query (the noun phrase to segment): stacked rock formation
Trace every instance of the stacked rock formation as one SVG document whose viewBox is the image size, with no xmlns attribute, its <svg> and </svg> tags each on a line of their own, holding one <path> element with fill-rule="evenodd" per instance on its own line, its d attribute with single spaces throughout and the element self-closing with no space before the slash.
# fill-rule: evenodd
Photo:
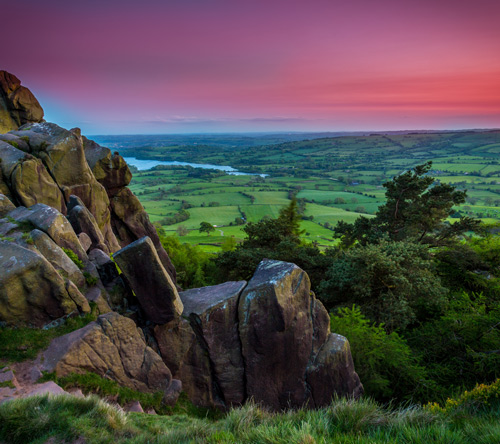
<svg viewBox="0 0 500 444">
<path fill-rule="evenodd" d="M 334 395 L 360 396 L 363 386 L 354 370 L 348 342 L 343 337 L 330 332 L 328 313 L 311 292 L 309 276 L 294 264 L 264 260 L 250 281 L 233 282 L 181 292 L 177 285 L 175 269 L 143 207 L 127 186 L 131 179 L 130 170 L 121 156 L 82 136 L 79 129 L 68 130 L 44 121 L 38 103 L 13 75 L 0 71 L 0 127 L 11 131 L 0 136 L 0 325 L 50 328 L 64 322 L 67 317 L 89 313 L 94 303 L 101 316 L 83 328 L 54 340 L 35 363 L 39 371 L 54 371 L 59 376 L 90 371 L 138 391 L 164 391 L 164 402 L 174 404 L 182 388 L 196 405 L 226 409 L 252 399 L 275 410 L 306 405 L 312 408 L 328 404 Z"/>
</svg>

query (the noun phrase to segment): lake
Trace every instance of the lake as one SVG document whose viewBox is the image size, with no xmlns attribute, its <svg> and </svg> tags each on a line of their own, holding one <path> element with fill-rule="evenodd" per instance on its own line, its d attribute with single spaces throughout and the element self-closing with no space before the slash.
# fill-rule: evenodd
<svg viewBox="0 0 500 444">
<path fill-rule="evenodd" d="M 171 161 L 147 160 L 138 159 L 133 157 L 123 157 L 127 164 L 134 166 L 139 170 L 148 170 L 155 167 L 160 165 L 173 166 L 190 166 L 194 168 L 212 169 L 226 172 L 227 174 L 236 175 L 259 175 L 254 173 L 250 173 L 240 172 L 230 166 L 219 165 L 203 164 L 191 163 L 187 162 Z M 266 174 L 260 174 L 262 178 L 263 177 L 269 176 Z"/>
</svg>

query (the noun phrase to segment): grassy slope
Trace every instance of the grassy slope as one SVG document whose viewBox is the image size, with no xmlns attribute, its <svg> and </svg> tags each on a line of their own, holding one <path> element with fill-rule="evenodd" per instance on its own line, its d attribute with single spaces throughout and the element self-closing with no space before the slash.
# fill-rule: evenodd
<svg viewBox="0 0 500 444">
<path fill-rule="evenodd" d="M 395 409 L 382 407 L 369 399 L 358 401 L 342 400 L 334 401 L 329 407 L 313 411 L 303 410 L 289 411 L 278 414 L 270 413 L 252 404 L 231 411 L 220 419 L 214 420 L 185 415 L 155 416 L 144 414 L 126 414 L 94 396 L 83 398 L 64 396 L 51 397 L 39 396 L 0 404 L 0 440 L 13 444 L 43 444 L 50 436 L 69 442 L 81 436 L 88 443 L 141 443 L 294 443 L 337 443 L 376 444 L 380 443 L 417 444 L 447 444 L 478 443 L 488 444 L 500 442 L 499 409 L 493 407 L 480 414 L 463 412 L 453 415 L 435 414 L 418 407 L 412 407 Z"/>
</svg>

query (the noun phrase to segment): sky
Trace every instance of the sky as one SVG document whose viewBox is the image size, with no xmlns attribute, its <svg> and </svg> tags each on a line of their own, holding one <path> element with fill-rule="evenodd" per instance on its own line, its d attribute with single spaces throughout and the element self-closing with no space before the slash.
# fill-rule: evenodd
<svg viewBox="0 0 500 444">
<path fill-rule="evenodd" d="M 88 0 L 76 2 L 65 0 L 23 0 L 2 5 L 0 68 L 15 74 L 37 97 L 45 111 L 45 119 L 67 128 L 78 126 L 87 134 L 125 134 L 274 131 L 333 131 L 423 129 L 500 128 L 500 0 L 212 0 Z"/>
</svg>

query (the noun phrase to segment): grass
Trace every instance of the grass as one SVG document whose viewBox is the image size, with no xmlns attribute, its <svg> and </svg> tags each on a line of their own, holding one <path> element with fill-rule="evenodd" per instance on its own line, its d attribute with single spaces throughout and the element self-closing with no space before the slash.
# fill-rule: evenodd
<svg viewBox="0 0 500 444">
<path fill-rule="evenodd" d="M 91 303 L 92 312 L 84 316 L 69 318 L 60 326 L 48 330 L 27 327 L 17 328 L 0 327 L 0 364 L 7 364 L 13 362 L 20 362 L 27 359 L 34 359 L 40 351 L 48 347 L 52 339 L 83 327 L 97 318 L 95 304 Z"/>
<path fill-rule="evenodd" d="M 330 406 L 316 410 L 303 409 L 272 413 L 251 402 L 240 408 L 234 409 L 219 419 L 202 418 L 181 414 L 151 416 L 146 414 L 125 413 L 94 396 L 79 398 L 64 395 L 54 396 L 46 395 L 12 401 L 0 405 L 0 439 L 13 444 L 43 444 L 50 438 L 69 441 L 81 437 L 88 443 L 159 443 L 281 443 L 292 444 L 337 443 L 376 444 L 383 443 L 412 444 L 438 444 L 493 443 L 500 442 L 500 410 L 493 407 L 481 414 L 455 414 L 433 413 L 416 405 L 400 408 L 383 407 L 368 398 L 357 401 L 346 399 L 334 400 Z"/>
<path fill-rule="evenodd" d="M 178 401 L 174 407 L 167 406 L 162 403 L 163 392 L 159 391 L 152 393 L 141 392 L 125 387 L 121 386 L 115 381 L 100 376 L 94 373 L 88 372 L 81 374 L 73 373 L 63 377 L 57 377 L 55 373 L 45 373 L 39 382 L 53 381 L 65 389 L 76 388 L 80 388 L 84 394 L 96 394 L 100 396 L 115 399 L 117 403 L 123 406 L 132 401 L 139 401 L 145 410 L 152 408 L 158 413 L 165 414 L 188 414 L 195 417 L 213 417 L 217 415 L 217 411 L 212 411 L 205 408 L 197 407 L 192 404 L 183 392 Z"/>
</svg>

